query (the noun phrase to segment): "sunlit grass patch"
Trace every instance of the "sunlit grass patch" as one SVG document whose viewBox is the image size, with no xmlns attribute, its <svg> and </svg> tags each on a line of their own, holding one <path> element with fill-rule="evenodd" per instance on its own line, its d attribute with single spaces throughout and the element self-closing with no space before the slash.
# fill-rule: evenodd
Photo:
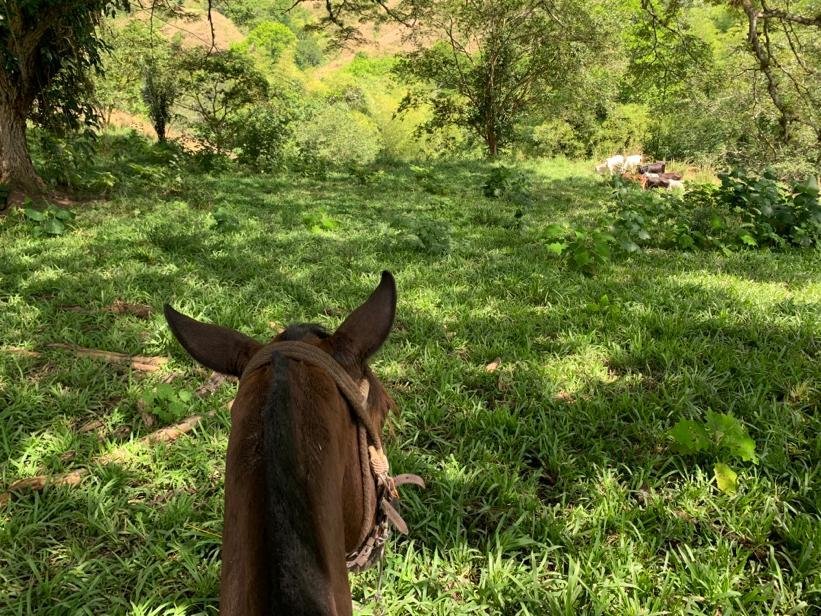
<svg viewBox="0 0 821 616">
<path fill-rule="evenodd" d="M 429 487 L 402 500 L 412 535 L 391 541 L 380 591 L 387 614 L 455 614 L 810 613 L 819 600 L 819 406 L 821 402 L 821 261 L 810 251 L 681 252 L 650 249 L 606 264 L 592 277 L 564 267 L 546 252 L 541 233 L 548 225 L 605 220 L 609 189 L 583 161 L 542 161 L 519 166 L 532 182 L 530 204 L 486 198 L 481 188 L 490 168 L 482 163 L 387 167 L 362 179 L 336 173 L 328 178 L 201 175 L 173 194 L 142 189 L 107 202 L 77 205 L 74 230 L 55 239 L 33 237 L 25 223 L 12 216 L 0 222 L 0 477 L 4 486 L 21 477 L 88 468 L 81 486 L 18 496 L 0 511 L 0 613 L 217 613 L 222 477 L 233 385 L 223 384 L 211 397 L 192 399 L 187 414 L 214 412 L 190 434 L 172 443 L 143 448 L 137 441 L 167 421 L 147 426 L 138 401 L 170 376 L 175 390 L 194 391 L 207 377 L 175 343 L 162 318 L 162 303 L 264 339 L 288 322 L 309 320 L 333 329 L 386 268 L 398 277 L 399 305 L 394 334 L 373 363 L 400 409 L 387 425 L 389 454 L 396 471 L 423 474 Z M 733 461 L 740 485 L 734 495 L 717 489 L 711 454 L 683 455 L 674 449 L 669 430 L 681 419 L 704 421 L 708 410 L 737 417 L 755 441 L 758 464 Z M 148 375 L 45 347 L 54 341 L 124 353 L 169 356 L 171 363 Z M 374 570 L 351 578 L 360 613 L 373 613 L 378 574 Z M 117 300 L 150 305 L 154 313 L 144 319 L 107 310 Z M 236 228 L 221 227 L 212 214 L 218 206 L 238 221 Z M 126 452 L 116 462 L 98 463 L 113 450 Z M 13 347 L 40 351 L 36 358 L 10 352 Z"/>
</svg>

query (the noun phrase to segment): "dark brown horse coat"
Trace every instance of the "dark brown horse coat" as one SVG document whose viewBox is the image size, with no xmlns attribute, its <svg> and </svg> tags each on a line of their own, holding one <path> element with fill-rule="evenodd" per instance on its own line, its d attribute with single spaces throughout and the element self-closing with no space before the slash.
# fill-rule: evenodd
<svg viewBox="0 0 821 616">
<path fill-rule="evenodd" d="M 269 362 L 243 376 L 244 369 L 264 345 L 233 330 L 197 322 L 166 306 L 165 314 L 174 335 L 197 361 L 218 372 L 242 377 L 232 409 L 232 425 L 226 461 L 225 501 L 220 598 L 220 611 L 224 616 L 289 615 L 351 615 L 352 608 L 345 556 L 356 549 L 363 524 L 372 523 L 375 511 L 366 511 L 363 496 L 363 477 L 358 457 L 356 424 L 350 409 L 330 375 L 320 367 L 272 352 Z M 354 311 L 332 335 L 313 325 L 290 326 L 274 340 L 300 340 L 328 352 L 368 394 L 366 406 L 375 425 L 380 432 L 392 400 L 365 363 L 387 338 L 395 315 L 396 289 L 392 275 L 383 271 L 382 281 L 367 301 Z"/>
</svg>

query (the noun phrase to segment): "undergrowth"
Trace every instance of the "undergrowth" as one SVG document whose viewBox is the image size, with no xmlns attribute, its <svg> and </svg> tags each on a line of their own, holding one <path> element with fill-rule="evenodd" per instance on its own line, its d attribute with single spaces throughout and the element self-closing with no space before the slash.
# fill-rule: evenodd
<svg viewBox="0 0 821 616">
<path fill-rule="evenodd" d="M 264 340 L 288 323 L 311 321 L 332 329 L 373 286 L 382 268 L 394 272 L 400 290 L 396 326 L 372 366 L 398 404 L 385 433 L 393 470 L 423 475 L 429 488 L 403 496 L 402 509 L 412 533 L 392 538 L 383 570 L 351 576 L 358 614 L 374 614 L 377 589 L 386 614 L 812 614 L 820 601 L 819 408 L 821 401 L 821 260 L 792 233 L 768 249 L 752 249 L 737 233 L 743 229 L 760 245 L 770 241 L 730 209 L 733 225 L 715 234 L 707 221 L 707 251 L 681 245 L 674 221 L 685 217 L 689 234 L 705 222 L 680 208 L 674 216 L 672 197 L 631 192 L 616 196 L 581 163 L 561 161 L 514 166 L 527 200 L 484 192 L 493 167 L 480 163 L 380 166 L 361 177 L 331 171 L 324 180 L 299 174 L 243 175 L 230 170 L 192 171 L 191 161 L 139 144 L 99 155 L 95 167 L 121 178 L 108 200 L 73 205 L 75 217 L 62 235 L 42 236 L 22 212 L 0 219 L 0 470 L 2 486 L 21 478 L 88 468 L 82 484 L 19 495 L 0 509 L 0 612 L 11 614 L 217 614 L 224 458 L 235 386 L 224 382 L 210 395 L 193 395 L 209 377 L 175 343 L 162 317 L 162 303 Z M 48 347 L 54 342 L 133 354 L 171 357 L 169 365 L 154 373 L 139 373 Z M 132 442 L 184 415 L 211 412 L 196 430 L 172 443 L 139 450 Z M 642 217 L 648 239 L 614 220 L 630 209 Z M 154 311 L 137 315 L 111 309 L 121 301 L 149 305 Z M 102 465 L 99 457 L 123 446 L 130 454 Z M 715 194 L 704 198 L 696 198 L 725 213 Z M 621 244 L 627 237 L 640 248 L 631 252 Z M 575 256 L 587 249 L 594 264 Z"/>
</svg>

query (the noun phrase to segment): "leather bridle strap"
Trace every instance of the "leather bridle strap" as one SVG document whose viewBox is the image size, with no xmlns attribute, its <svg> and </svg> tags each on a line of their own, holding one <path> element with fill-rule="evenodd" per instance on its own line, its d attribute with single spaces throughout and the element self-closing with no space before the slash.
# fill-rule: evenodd
<svg viewBox="0 0 821 616">
<path fill-rule="evenodd" d="M 375 427 L 363 403 L 363 397 L 356 382 L 332 356 L 316 346 L 300 341 L 281 341 L 266 344 L 252 357 L 242 374 L 242 378 L 261 367 L 271 363 L 271 352 L 279 352 L 289 358 L 308 362 L 317 366 L 328 372 L 352 407 L 360 423 L 365 429 L 372 445 L 381 450 L 382 446 L 381 438 Z"/>
<path fill-rule="evenodd" d="M 354 411 L 358 423 L 357 432 L 360 463 L 362 474 L 365 515 L 357 549 L 348 556 L 347 565 L 349 569 L 360 570 L 367 567 L 380 557 L 389 533 L 388 521 L 404 534 L 408 532 L 406 523 L 390 503 L 399 497 L 397 486 L 409 483 L 424 488 L 424 482 L 419 476 L 407 474 L 394 477 L 390 475 L 389 463 L 383 449 L 381 439 L 365 406 L 367 397 L 354 380 L 332 356 L 318 347 L 299 341 L 277 341 L 263 346 L 251 359 L 243 371 L 242 378 L 271 363 L 273 353 L 277 352 L 291 359 L 308 362 L 326 371 L 333 380 Z M 368 512 L 375 511 L 375 522 Z"/>
</svg>

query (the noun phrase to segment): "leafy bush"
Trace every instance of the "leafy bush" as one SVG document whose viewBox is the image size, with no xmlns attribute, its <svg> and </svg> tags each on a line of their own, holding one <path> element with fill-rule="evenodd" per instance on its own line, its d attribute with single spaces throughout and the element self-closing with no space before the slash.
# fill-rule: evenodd
<svg viewBox="0 0 821 616">
<path fill-rule="evenodd" d="M 237 50 L 258 53 L 267 60 L 275 63 L 287 49 L 297 45 L 297 37 L 285 24 L 267 20 L 261 22 L 252 29 L 244 40 L 236 46 Z"/>
<path fill-rule="evenodd" d="M 146 409 L 165 423 L 169 423 L 180 419 L 188 414 L 193 396 L 188 390 L 178 390 L 171 385 L 163 383 L 158 385 L 150 391 L 146 391 L 140 399 Z"/>
<path fill-rule="evenodd" d="M 34 235 L 41 236 L 57 236 L 65 234 L 68 230 L 69 224 L 75 217 L 74 213 L 69 210 L 57 207 L 49 203 L 45 210 L 39 210 L 27 205 L 23 210 L 23 215 L 28 222 L 33 225 Z"/>
<path fill-rule="evenodd" d="M 599 228 L 588 230 L 568 228 L 558 224 L 552 224 L 547 227 L 543 235 L 548 252 L 558 258 L 562 259 L 567 266 L 591 277 L 600 266 L 610 262 L 613 253 L 613 249 L 616 239 L 607 229 Z"/>
<path fill-rule="evenodd" d="M 802 183 L 787 185 L 770 176 L 750 175 L 738 169 L 720 175 L 721 186 L 706 184 L 688 185 L 687 191 L 682 195 L 660 191 L 643 191 L 631 183 L 625 183 L 618 179 L 612 180 L 616 219 L 613 225 L 621 247 L 629 252 L 645 247 L 728 250 L 763 246 L 780 247 L 791 245 L 805 247 L 821 245 L 821 207 L 818 189 Z"/>
<path fill-rule="evenodd" d="M 355 111 L 343 103 L 335 103 L 319 109 L 301 122 L 296 132 L 295 138 L 302 163 L 319 171 L 328 167 L 346 167 L 369 164 L 375 161 L 382 148 L 379 132 L 370 119 L 361 112 Z"/>
<path fill-rule="evenodd" d="M 620 152 L 634 153 L 643 151 L 645 144 L 648 140 L 651 117 L 647 106 L 638 104 L 625 104 L 615 106 L 593 135 L 595 153 L 600 156 L 607 156 Z"/>
<path fill-rule="evenodd" d="M 196 137 L 201 141 L 202 145 L 218 154 L 223 154 L 232 148 L 237 115 L 249 107 L 266 100 L 269 86 L 266 77 L 256 69 L 248 56 L 237 50 L 208 53 L 201 49 L 193 49 L 185 52 L 179 61 L 179 67 L 182 72 L 178 105 L 188 112 L 188 121 Z"/>
<path fill-rule="evenodd" d="M 247 108 L 237 113 L 232 119 L 233 132 L 232 143 L 238 162 L 245 164 L 257 170 L 271 170 L 283 166 L 286 153 L 286 146 L 293 133 L 292 125 L 296 115 L 296 103 L 284 98 L 270 100 L 266 103 Z"/>
<path fill-rule="evenodd" d="M 102 194 L 109 194 L 119 182 L 118 177 L 111 172 L 101 168 L 98 152 L 98 139 L 92 132 L 86 131 L 59 136 L 43 129 L 34 129 L 29 132 L 29 141 L 31 154 L 43 179 L 54 185 L 74 191 Z"/>
<path fill-rule="evenodd" d="M 563 155 L 569 157 L 578 157 L 584 155 L 586 147 L 578 137 L 573 127 L 567 122 L 563 120 L 552 120 L 533 127 L 530 138 L 532 143 L 532 152 L 537 155 L 544 156 L 552 156 Z"/>
<path fill-rule="evenodd" d="M 752 234 L 758 244 L 779 246 L 789 243 L 799 246 L 821 245 L 821 206 L 818 189 L 803 183 L 784 184 L 767 172 L 760 176 L 749 174 L 739 168 L 719 175 L 721 182 L 720 201 L 739 216 L 749 226 Z"/>
<path fill-rule="evenodd" d="M 440 256 L 446 254 L 450 251 L 451 241 L 450 229 L 446 224 L 440 221 L 422 219 L 413 221 L 410 226 L 407 233 L 402 236 L 404 244 L 413 250 L 426 253 L 432 255 Z"/>
<path fill-rule="evenodd" d="M 755 443 L 742 423 L 734 416 L 706 411 L 706 421 L 702 422 L 684 419 L 679 420 L 670 432 L 675 446 L 681 453 L 689 455 L 707 453 L 719 458 L 730 457 L 757 464 L 758 459 L 755 453 Z M 718 461 L 713 468 L 717 484 L 722 491 L 731 493 L 737 490 L 737 473 L 724 462 Z"/>
<path fill-rule="evenodd" d="M 220 232 L 232 232 L 240 229 L 240 220 L 224 207 L 221 206 L 212 212 L 212 217 L 215 221 L 213 227 Z"/>
<path fill-rule="evenodd" d="M 300 69 L 304 69 L 321 65 L 324 59 L 324 54 L 323 49 L 313 34 L 300 31 L 297 36 L 297 42 L 294 55 L 294 62 Z"/>
<path fill-rule="evenodd" d="M 490 172 L 486 177 L 482 187 L 483 194 L 487 197 L 493 199 L 504 199 L 518 205 L 526 205 L 531 202 L 530 187 L 530 180 L 526 175 L 517 169 L 499 165 L 492 168 Z"/>
<path fill-rule="evenodd" d="M 332 231 L 340 227 L 340 221 L 334 218 L 325 212 L 308 212 L 303 217 L 303 224 L 311 233 L 318 234 L 324 232 Z"/>
<path fill-rule="evenodd" d="M 174 70 L 169 67 L 167 63 L 150 62 L 146 65 L 141 96 L 147 108 L 148 114 L 157 135 L 158 141 L 166 142 L 166 128 L 173 116 L 172 108 L 178 93 L 178 78 Z"/>
</svg>

